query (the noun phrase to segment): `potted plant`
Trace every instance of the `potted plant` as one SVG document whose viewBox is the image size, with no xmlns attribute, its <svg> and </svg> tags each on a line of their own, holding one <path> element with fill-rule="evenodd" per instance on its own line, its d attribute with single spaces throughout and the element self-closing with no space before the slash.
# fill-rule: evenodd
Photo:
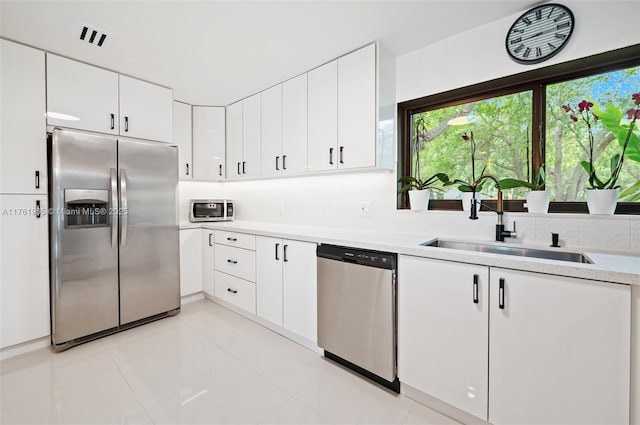
<svg viewBox="0 0 640 425">
<path fill-rule="evenodd" d="M 442 190 L 438 185 L 448 183 L 450 178 L 444 173 L 437 173 L 425 179 L 421 178 L 420 156 L 421 144 L 428 142 L 427 135 L 426 122 L 421 114 L 414 122 L 414 141 L 413 145 L 415 150 L 415 176 L 403 176 L 397 182 L 403 184 L 398 191 L 400 195 L 408 191 L 410 206 L 410 210 L 427 210 L 428 207 L 431 190 Z"/>
<path fill-rule="evenodd" d="M 606 110 L 598 110 L 598 114 L 593 113 L 594 106 L 592 102 L 584 100 L 578 104 L 577 110 L 568 105 L 563 105 L 563 109 L 569 114 L 573 122 L 583 121 L 587 127 L 589 142 L 589 161 L 582 161 L 581 164 L 588 176 L 587 204 L 590 214 L 601 214 L 612 215 L 615 211 L 620 187 L 617 183 L 624 161 L 626 151 L 631 139 L 638 143 L 638 136 L 634 134 L 634 128 L 636 121 L 640 116 L 640 93 L 635 93 L 631 97 L 635 106 L 625 112 L 628 123 L 621 124 L 623 116 L 617 113 L 618 109 L 610 104 Z M 593 126 L 601 117 L 605 118 L 605 126 L 614 133 L 621 143 L 622 147 L 621 153 L 614 154 L 610 161 L 610 177 L 605 180 L 598 177 L 594 163 L 594 143 Z"/>
<path fill-rule="evenodd" d="M 545 188 L 545 164 L 542 153 L 542 143 L 539 143 L 541 164 L 535 175 L 531 174 L 526 181 L 518 179 L 508 178 L 500 180 L 500 185 L 503 190 L 511 189 L 521 187 L 529 189 L 525 194 L 526 200 L 525 206 L 530 213 L 538 213 L 547 214 L 549 205 L 549 193 Z M 527 139 L 527 145 L 530 143 Z"/>
<path fill-rule="evenodd" d="M 472 172 L 470 181 L 466 181 L 461 179 L 455 179 L 446 185 L 457 185 L 457 189 L 462 193 L 461 199 L 462 203 L 463 211 L 469 212 L 471 208 L 471 200 L 475 193 L 475 198 L 479 201 L 481 201 L 483 196 L 481 192 L 483 188 L 483 183 L 477 185 L 473 185 L 476 181 L 475 163 L 476 157 L 476 145 L 473 132 L 471 131 L 469 136 L 466 132 L 461 135 L 462 140 L 470 142 L 471 160 Z M 486 164 L 481 171 L 480 176 L 484 175 Z M 479 210 L 480 206 L 480 202 L 478 202 L 475 207 Z"/>
</svg>

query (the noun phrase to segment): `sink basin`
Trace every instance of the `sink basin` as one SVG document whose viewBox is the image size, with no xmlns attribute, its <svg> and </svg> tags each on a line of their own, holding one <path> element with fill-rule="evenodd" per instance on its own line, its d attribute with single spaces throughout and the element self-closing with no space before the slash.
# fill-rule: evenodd
<svg viewBox="0 0 640 425">
<path fill-rule="evenodd" d="M 436 239 L 420 244 L 423 246 L 427 246 L 454 249 L 470 251 L 483 252 L 525 257 L 548 259 L 566 261 L 580 263 L 592 263 L 591 259 L 580 253 L 527 248 L 477 243 Z"/>
</svg>

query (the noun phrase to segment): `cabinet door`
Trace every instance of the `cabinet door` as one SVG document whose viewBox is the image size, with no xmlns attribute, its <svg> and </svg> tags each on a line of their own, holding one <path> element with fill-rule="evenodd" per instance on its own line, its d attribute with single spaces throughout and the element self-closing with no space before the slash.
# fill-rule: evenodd
<svg viewBox="0 0 640 425">
<path fill-rule="evenodd" d="M 120 118 L 120 134 L 124 136 L 171 143 L 172 134 L 172 93 L 170 89 L 126 76 L 120 75 L 119 80 Z"/>
<path fill-rule="evenodd" d="M 215 251 L 214 247 L 215 243 L 214 232 L 213 230 L 202 229 L 202 262 L 203 290 L 211 296 L 215 296 L 215 260 Z"/>
<path fill-rule="evenodd" d="M 193 106 L 193 158 L 194 169 L 193 171 L 194 179 L 202 181 L 219 181 L 224 179 L 225 173 L 225 108 L 221 107 L 213 107 Z"/>
<path fill-rule="evenodd" d="M 283 243 L 281 239 L 256 236 L 256 287 L 257 315 L 278 325 L 283 326 L 283 274 L 282 259 Z"/>
<path fill-rule="evenodd" d="M 118 113 L 119 109 L 118 100 L 118 74 L 113 72 L 47 53 L 47 123 L 51 125 L 114 134 L 118 134 Z"/>
<path fill-rule="evenodd" d="M 242 160 L 241 169 L 243 177 L 257 177 L 261 175 L 261 94 L 259 93 L 243 100 L 242 105 L 243 109 L 242 122 Z"/>
<path fill-rule="evenodd" d="M 47 161 L 45 105 L 45 56 L 44 52 L 11 42 L 0 39 L 0 177 L 0 193 L 22 193 L 45 194 L 47 189 Z"/>
<path fill-rule="evenodd" d="M 317 342 L 317 273 L 316 244 L 312 243 L 288 240 L 283 240 L 283 327 L 315 343 Z"/>
<path fill-rule="evenodd" d="M 490 384 L 489 421 L 494 424 L 531 423 L 615 424 L 629 423 L 630 329 L 630 286 L 516 271 L 492 268 L 490 295 L 490 347 L 489 380 Z"/>
<path fill-rule="evenodd" d="M 180 237 L 180 295 L 183 296 L 199 292 L 203 290 L 203 277 L 202 234 L 201 229 L 185 229 L 179 231 Z"/>
<path fill-rule="evenodd" d="M 47 196 L 15 195 L 0 195 L 0 264 L 0 339 L 0 349 L 9 346 L 49 335 L 50 329 L 49 296 L 48 218 L 45 212 L 40 212 L 39 218 L 36 209 L 38 201 L 42 210 L 47 208 Z"/>
<path fill-rule="evenodd" d="M 282 172 L 285 174 L 292 174 L 301 173 L 307 170 L 307 74 L 304 74 L 282 83 Z"/>
<path fill-rule="evenodd" d="M 338 59 L 338 168 L 354 168 L 375 166 L 376 134 L 376 48 L 373 44 Z"/>
<path fill-rule="evenodd" d="M 489 267 L 405 256 L 400 256 L 398 268 L 398 357 L 399 377 L 402 382 L 484 420 L 487 418 L 488 354 L 488 321 Z"/>
<path fill-rule="evenodd" d="M 172 142 L 178 146 L 178 159 L 179 163 L 178 170 L 180 180 L 191 180 L 193 175 L 192 156 L 192 109 L 191 105 L 174 101 L 173 104 L 173 135 Z"/>
<path fill-rule="evenodd" d="M 280 84 L 262 92 L 262 176 L 268 176 L 279 175 L 282 171 L 282 85 Z"/>
<path fill-rule="evenodd" d="M 334 61 L 308 72 L 308 171 L 322 171 L 336 169 L 338 161 L 337 134 L 337 61 Z"/>
<path fill-rule="evenodd" d="M 228 179 L 236 179 L 242 176 L 242 172 L 241 168 L 243 159 L 243 102 L 241 101 L 228 106 L 226 109 L 226 122 L 227 140 L 226 138 L 227 171 L 226 175 Z"/>
</svg>

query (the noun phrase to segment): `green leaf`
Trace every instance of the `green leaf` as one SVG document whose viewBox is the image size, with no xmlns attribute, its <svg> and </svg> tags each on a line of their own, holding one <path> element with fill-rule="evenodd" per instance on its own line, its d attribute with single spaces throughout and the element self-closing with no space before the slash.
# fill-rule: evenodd
<svg viewBox="0 0 640 425">
<path fill-rule="evenodd" d="M 611 173 L 612 177 L 618 165 L 618 163 L 620 159 L 620 155 L 618 152 L 611 157 L 610 165 Z"/>
<path fill-rule="evenodd" d="M 500 180 L 500 185 L 502 189 L 511 189 L 515 188 L 522 187 L 528 188 L 532 190 L 536 190 L 537 189 L 534 185 L 527 181 L 516 179 L 506 178 L 508 179 L 504 179 Z"/>
<path fill-rule="evenodd" d="M 619 201 L 632 202 L 640 201 L 640 180 L 639 180 L 619 194 Z"/>
</svg>

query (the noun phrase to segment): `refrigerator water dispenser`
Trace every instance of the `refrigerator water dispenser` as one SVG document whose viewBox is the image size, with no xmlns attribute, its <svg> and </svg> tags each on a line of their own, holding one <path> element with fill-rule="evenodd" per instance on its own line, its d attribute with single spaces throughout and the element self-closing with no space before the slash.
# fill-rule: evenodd
<svg viewBox="0 0 640 425">
<path fill-rule="evenodd" d="M 72 228 L 104 227 L 109 225 L 109 190 L 79 189 L 64 189 L 65 202 L 65 227 Z"/>
</svg>

